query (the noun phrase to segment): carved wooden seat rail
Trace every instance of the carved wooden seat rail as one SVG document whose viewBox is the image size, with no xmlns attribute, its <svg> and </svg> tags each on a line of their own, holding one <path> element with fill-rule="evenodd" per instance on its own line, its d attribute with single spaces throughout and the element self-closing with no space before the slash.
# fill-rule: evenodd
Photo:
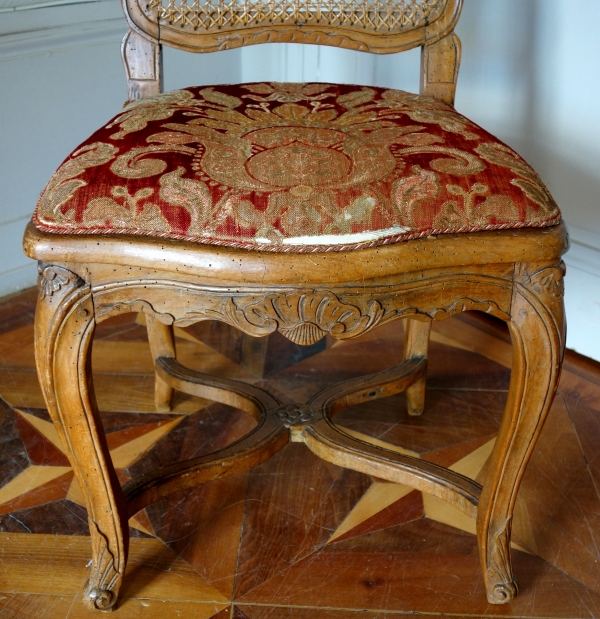
<svg viewBox="0 0 600 619">
<path fill-rule="evenodd" d="M 39 300 L 36 318 L 36 354 L 38 371 L 49 412 L 66 447 L 87 503 L 93 551 L 91 573 L 83 598 L 90 608 L 110 610 L 116 603 L 127 560 L 128 518 L 158 499 L 176 491 L 255 467 L 291 442 L 302 442 L 316 455 L 335 464 L 431 493 L 476 518 L 482 570 L 489 602 L 500 605 L 516 595 L 510 555 L 511 518 L 520 480 L 556 391 L 564 347 L 563 264 L 560 258 L 568 246 L 564 224 L 444 234 L 348 250 L 291 253 L 232 247 L 147 235 L 40 229 L 38 219 L 25 230 L 25 253 L 39 261 Z M 375 4 L 327 1 L 318 16 L 312 2 L 293 3 L 301 12 L 292 16 L 292 4 L 284 0 L 220 3 L 125 0 L 125 10 L 132 29 L 124 39 L 123 50 L 131 100 L 160 93 L 160 43 L 198 52 L 267 41 L 313 42 L 383 53 L 423 45 L 422 92 L 447 103 L 453 101 L 459 57 L 458 38 L 452 33 L 461 8 L 461 0 L 380 0 Z M 505 413 L 483 486 L 451 470 L 356 439 L 335 426 L 335 415 L 347 407 L 406 391 L 409 414 L 423 414 L 430 323 L 466 310 L 479 310 L 507 322 L 513 341 L 512 375 Z M 253 416 L 257 424 L 247 436 L 208 456 L 168 466 L 120 485 L 111 462 L 93 390 L 90 361 L 95 324 L 125 312 L 145 312 L 156 373 L 156 403 L 158 411 L 169 411 L 173 389 L 234 406 Z M 296 343 L 310 344 L 327 335 L 342 339 L 356 337 L 380 325 L 407 318 L 405 360 L 400 366 L 325 389 L 308 401 L 285 405 L 258 387 L 193 371 L 177 362 L 172 327 L 207 320 L 221 320 L 253 336 L 264 336 L 277 330 Z M 83 182 L 69 186 L 72 195 Z M 72 168 L 62 178 L 75 178 Z"/>
</svg>

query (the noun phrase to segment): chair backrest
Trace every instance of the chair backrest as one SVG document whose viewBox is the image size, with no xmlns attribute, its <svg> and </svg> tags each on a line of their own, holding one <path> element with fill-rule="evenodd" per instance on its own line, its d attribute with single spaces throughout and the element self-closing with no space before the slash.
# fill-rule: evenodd
<svg viewBox="0 0 600 619">
<path fill-rule="evenodd" d="M 161 44 L 195 52 L 210 52 L 254 44 L 272 42 L 309 43 L 334 46 L 375 53 L 394 53 L 422 45 L 421 92 L 452 104 L 460 59 L 460 42 L 453 32 L 464 0 L 122 0 L 125 13 L 132 30 L 124 37 L 122 49 L 131 100 L 162 92 Z"/>
</svg>

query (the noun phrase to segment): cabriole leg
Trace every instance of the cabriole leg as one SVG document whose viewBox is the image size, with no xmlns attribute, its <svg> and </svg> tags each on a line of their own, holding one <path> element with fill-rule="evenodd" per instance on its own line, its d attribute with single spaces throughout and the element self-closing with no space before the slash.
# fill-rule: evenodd
<svg viewBox="0 0 600 619">
<path fill-rule="evenodd" d="M 147 314 L 146 317 L 148 336 L 152 355 L 155 362 L 160 357 L 176 358 L 174 335 L 172 326 L 161 323 L 154 316 Z M 157 412 L 169 412 L 171 409 L 171 402 L 174 389 L 155 373 L 155 404 Z"/>
<path fill-rule="evenodd" d="M 431 326 L 431 321 L 422 321 L 411 319 L 407 319 L 406 324 L 404 352 L 405 360 L 418 357 L 427 359 Z M 426 375 L 424 377 L 409 387 L 406 391 L 407 406 L 408 414 L 412 416 L 418 416 L 422 414 L 424 410 L 426 387 Z"/>
<path fill-rule="evenodd" d="M 66 449 L 84 497 L 88 515 L 92 545 L 92 565 L 90 578 L 84 592 L 84 602 L 90 609 L 110 610 L 115 604 L 125 567 L 128 543 L 127 513 L 121 488 L 112 464 L 98 412 L 93 389 L 91 370 L 91 342 L 95 326 L 93 302 L 88 285 L 75 274 L 61 267 L 40 265 L 39 295 L 35 321 L 36 361 L 40 383 L 49 412 Z"/>
<path fill-rule="evenodd" d="M 563 266 L 516 265 L 517 271 L 509 324 L 513 346 L 513 366 L 506 409 L 494 450 L 478 507 L 477 528 L 480 554 L 488 599 L 491 604 L 501 604 L 512 600 L 517 591 L 512 572 L 510 546 L 512 515 L 520 481 L 553 400 L 558 382 L 564 349 L 564 311 L 562 293 Z"/>
</svg>

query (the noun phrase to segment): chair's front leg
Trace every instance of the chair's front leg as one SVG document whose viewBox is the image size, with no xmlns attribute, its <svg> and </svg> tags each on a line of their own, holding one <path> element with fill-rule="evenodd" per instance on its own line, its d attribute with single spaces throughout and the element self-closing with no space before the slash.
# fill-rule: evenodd
<svg viewBox="0 0 600 619">
<path fill-rule="evenodd" d="M 420 357 L 427 359 L 431 327 L 431 321 L 423 321 L 412 319 L 406 319 L 405 335 L 404 356 L 405 360 Z M 426 384 L 426 376 L 425 376 L 409 387 L 406 391 L 407 406 L 408 414 L 412 416 L 418 416 L 423 413 L 425 404 Z"/>
<path fill-rule="evenodd" d="M 36 359 L 38 374 L 49 412 L 65 446 L 86 503 L 92 541 L 92 570 L 84 594 L 84 601 L 89 608 L 109 611 L 115 604 L 125 567 L 128 542 L 128 530 L 125 503 L 119 482 L 112 464 L 95 401 L 91 372 L 91 343 L 95 325 L 94 308 L 89 286 L 75 274 L 61 267 L 41 265 L 39 282 L 40 294 L 35 318 Z"/>
<path fill-rule="evenodd" d="M 152 315 L 146 313 L 146 319 L 149 343 L 154 362 L 160 357 L 176 358 L 174 335 L 172 326 L 161 323 Z M 174 389 L 164 381 L 155 372 L 155 407 L 158 412 L 169 412 L 171 409 L 171 402 Z"/>
<path fill-rule="evenodd" d="M 510 601 L 516 595 L 516 586 L 513 580 L 510 549 L 512 514 L 520 481 L 553 400 L 558 382 L 564 349 L 565 334 L 562 280 L 565 268 L 562 264 L 537 268 L 533 265 L 518 265 L 509 324 L 513 345 L 513 362 L 510 387 L 505 412 L 478 507 L 477 527 L 480 555 L 489 603 L 498 604 Z"/>
</svg>

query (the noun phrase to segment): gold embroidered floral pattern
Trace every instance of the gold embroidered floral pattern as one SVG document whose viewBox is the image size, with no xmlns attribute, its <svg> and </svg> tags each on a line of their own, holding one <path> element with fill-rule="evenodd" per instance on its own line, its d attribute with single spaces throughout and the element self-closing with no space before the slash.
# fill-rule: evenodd
<svg viewBox="0 0 600 619">
<path fill-rule="evenodd" d="M 71 200 L 78 189 L 86 186 L 87 182 L 77 177 L 88 168 L 102 165 L 113 159 L 118 150 L 114 145 L 96 142 L 77 149 L 65 163 L 57 171 L 47 185 L 39 201 L 45 211 L 60 218 L 62 214 L 60 210 L 63 205 Z"/>
<path fill-rule="evenodd" d="M 45 232 L 139 234 L 274 251 L 328 251 L 396 242 L 430 234 L 556 224 L 560 219 L 558 208 L 535 172 L 514 152 L 447 105 L 430 98 L 394 90 L 329 84 L 262 83 L 185 89 L 134 102 L 70 156 L 51 179 L 36 208 L 34 223 Z"/>
</svg>

